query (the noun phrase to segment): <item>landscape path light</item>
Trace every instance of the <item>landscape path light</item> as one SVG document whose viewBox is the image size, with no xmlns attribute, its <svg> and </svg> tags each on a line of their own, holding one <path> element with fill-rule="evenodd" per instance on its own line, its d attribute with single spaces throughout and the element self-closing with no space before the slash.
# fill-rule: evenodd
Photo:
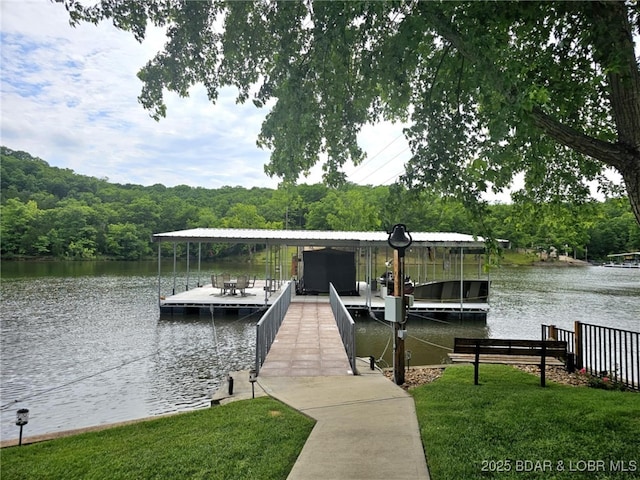
<svg viewBox="0 0 640 480">
<path fill-rule="evenodd" d="M 27 424 L 29 420 L 29 410 L 25 408 L 18 410 L 16 416 L 16 425 L 20 427 L 19 440 L 19 447 L 22 443 L 23 426 Z"/>
<path fill-rule="evenodd" d="M 249 373 L 249 380 L 251 384 L 252 388 L 252 398 L 255 398 L 255 383 L 257 380 L 257 372 L 255 369 L 251 369 Z"/>
</svg>

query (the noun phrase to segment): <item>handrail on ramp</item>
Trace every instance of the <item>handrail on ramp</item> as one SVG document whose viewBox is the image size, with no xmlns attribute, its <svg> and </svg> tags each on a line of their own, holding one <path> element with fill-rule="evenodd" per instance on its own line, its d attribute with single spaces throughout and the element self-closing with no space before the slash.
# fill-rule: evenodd
<svg viewBox="0 0 640 480">
<path fill-rule="evenodd" d="M 256 325 L 256 351 L 255 366 L 256 374 L 258 374 L 263 364 L 287 312 L 289 306 L 291 302 L 293 282 L 289 282 L 283 292 L 267 311 Z"/>
<path fill-rule="evenodd" d="M 329 284 L 330 302 L 331 306 L 339 331 L 341 338 L 347 354 L 353 374 L 357 374 L 356 363 L 356 348 L 355 323 L 341 299 L 332 283 Z"/>
</svg>

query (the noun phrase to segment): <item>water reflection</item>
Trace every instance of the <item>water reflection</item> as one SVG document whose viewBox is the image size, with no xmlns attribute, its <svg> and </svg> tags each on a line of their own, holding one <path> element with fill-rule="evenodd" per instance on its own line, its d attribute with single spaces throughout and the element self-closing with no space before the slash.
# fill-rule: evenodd
<svg viewBox="0 0 640 480">
<path fill-rule="evenodd" d="M 214 317 L 196 316 L 175 317 L 170 319 L 163 317 L 159 320 L 154 338 L 158 355 L 151 372 L 152 400 L 149 404 L 153 414 L 169 411 L 210 405 L 211 395 L 222 383 L 230 371 L 248 368 L 254 360 L 255 330 L 255 321 L 250 319 L 240 319 L 236 316 L 217 316 Z"/>
<path fill-rule="evenodd" d="M 408 336 L 405 345 L 405 350 L 411 351 L 411 358 L 410 363 L 414 365 L 441 364 L 446 362 L 447 354 L 453 347 L 453 339 L 457 336 L 473 336 L 484 337 L 488 336 L 488 327 L 484 322 L 472 321 L 431 319 L 410 320 L 406 325 Z M 391 327 L 386 323 L 379 320 L 358 318 L 356 330 L 356 349 L 358 356 L 368 357 L 373 356 L 383 366 L 392 366 L 393 360 L 393 340 Z"/>
<path fill-rule="evenodd" d="M 157 301 L 157 267 L 156 263 L 81 262 L 38 264 L 3 262 L 1 328 L 1 434 L 3 439 L 18 438 L 14 412 L 23 406 L 30 409 L 30 422 L 25 428 L 25 436 L 126 420 L 175 411 L 208 406 L 211 393 L 220 386 L 230 371 L 249 368 L 254 362 L 255 324 L 259 317 L 226 316 L 205 314 L 181 316 L 159 315 Z M 485 323 L 425 319 L 409 322 L 406 349 L 413 353 L 409 365 L 443 363 L 455 336 L 539 338 L 541 323 L 572 329 L 574 320 L 640 331 L 640 271 L 591 267 L 579 269 L 504 268 L 492 274 L 491 309 Z M 357 316 L 357 354 L 392 363 L 391 329 L 385 323 Z M 212 271 L 231 270 L 225 265 L 206 267 Z M 251 271 L 259 274 L 264 268 L 256 265 Z M 189 281 L 194 286 L 198 277 L 193 274 Z"/>
</svg>

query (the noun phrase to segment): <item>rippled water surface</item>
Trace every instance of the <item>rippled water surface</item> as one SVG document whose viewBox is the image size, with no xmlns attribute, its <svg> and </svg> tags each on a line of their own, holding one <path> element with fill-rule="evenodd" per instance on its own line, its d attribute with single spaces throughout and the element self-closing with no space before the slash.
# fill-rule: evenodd
<svg viewBox="0 0 640 480">
<path fill-rule="evenodd" d="M 106 262 L 89 265 L 65 264 L 32 265 L 3 262 L 1 319 L 1 439 L 16 438 L 15 413 L 18 408 L 30 409 L 30 420 L 24 431 L 25 436 L 102 424 L 208 406 L 211 394 L 221 385 L 228 372 L 251 367 L 254 360 L 255 325 L 257 317 L 195 315 L 191 316 L 160 316 L 156 301 L 158 289 L 155 264 Z M 491 310 L 485 323 L 432 320 L 413 321 L 407 326 L 410 336 L 405 347 L 413 353 L 409 364 L 439 363 L 443 360 L 456 335 L 522 338 L 540 338 L 540 324 L 552 324 L 572 330 L 574 320 L 636 331 L 640 330 L 640 271 L 599 267 L 579 268 L 504 268 L 492 273 Z M 357 317 L 357 351 L 360 356 L 372 356 L 391 363 L 390 329 L 379 321 Z"/>
</svg>

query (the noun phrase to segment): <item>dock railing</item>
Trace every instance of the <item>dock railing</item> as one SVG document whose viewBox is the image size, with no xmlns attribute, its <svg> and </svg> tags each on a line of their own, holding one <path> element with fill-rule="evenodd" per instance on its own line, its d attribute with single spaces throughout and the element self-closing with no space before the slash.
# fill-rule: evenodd
<svg viewBox="0 0 640 480">
<path fill-rule="evenodd" d="M 640 332 L 636 332 L 608 327 L 588 324 L 577 321 L 574 324 L 574 331 L 560 329 L 553 325 L 542 325 L 542 339 L 554 339 L 566 341 L 569 352 L 575 354 L 575 367 L 593 376 L 606 377 L 612 381 L 634 390 L 640 390 Z"/>
<path fill-rule="evenodd" d="M 283 292 L 262 317 L 256 326 L 256 350 L 255 367 L 256 373 L 259 373 L 260 368 L 263 364 L 275 338 L 287 312 L 289 306 L 291 302 L 293 282 L 289 282 Z"/>
<path fill-rule="evenodd" d="M 357 374 L 356 365 L 356 350 L 355 327 L 355 323 L 341 299 L 332 283 L 329 284 L 330 295 L 330 303 L 339 331 L 344 346 L 354 375 Z"/>
</svg>

